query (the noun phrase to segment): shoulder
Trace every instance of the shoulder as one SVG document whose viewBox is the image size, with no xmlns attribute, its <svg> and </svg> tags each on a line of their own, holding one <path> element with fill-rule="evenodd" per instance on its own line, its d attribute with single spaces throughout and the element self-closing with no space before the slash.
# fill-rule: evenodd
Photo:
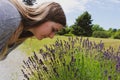
<svg viewBox="0 0 120 80">
<path fill-rule="evenodd" d="M 12 34 L 18 27 L 21 21 L 21 16 L 17 9 L 18 8 L 14 8 L 16 7 L 8 0 L 0 0 L 0 37 L 3 32 L 6 33 L 11 33 Z"/>
<path fill-rule="evenodd" d="M 0 50 L 2 48 L 10 37 L 15 31 L 18 27 L 21 21 L 21 16 L 16 7 L 10 2 L 8 1 L 10 0 L 0 0 Z"/>
<path fill-rule="evenodd" d="M 19 12 L 15 6 L 8 0 L 0 0 L 0 27 L 2 27 L 2 25 L 7 25 L 6 26 L 7 28 L 7 26 L 10 27 L 17 28 L 21 20 L 21 16 Z M 5 26 L 4 26 L 4 27 L 5 27 Z"/>
</svg>

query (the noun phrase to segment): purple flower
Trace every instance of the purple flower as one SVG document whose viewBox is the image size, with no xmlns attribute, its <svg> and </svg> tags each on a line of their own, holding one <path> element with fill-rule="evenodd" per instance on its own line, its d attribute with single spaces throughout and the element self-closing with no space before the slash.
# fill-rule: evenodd
<svg viewBox="0 0 120 80">
<path fill-rule="evenodd" d="M 112 80 L 112 77 L 110 76 L 108 76 L 108 80 Z"/>
<path fill-rule="evenodd" d="M 39 62 L 41 65 L 44 65 L 43 61 L 40 59 Z"/>
<path fill-rule="evenodd" d="M 43 49 L 40 49 L 39 52 L 42 53 L 43 53 Z"/>
<path fill-rule="evenodd" d="M 108 71 L 106 69 L 104 72 L 105 76 L 107 76 Z"/>
<path fill-rule="evenodd" d="M 34 53 L 34 57 L 37 61 L 38 59 L 38 58 L 35 52 Z"/>
<path fill-rule="evenodd" d="M 48 70 L 46 66 L 43 66 L 43 70 L 47 72 L 48 74 Z"/>
</svg>

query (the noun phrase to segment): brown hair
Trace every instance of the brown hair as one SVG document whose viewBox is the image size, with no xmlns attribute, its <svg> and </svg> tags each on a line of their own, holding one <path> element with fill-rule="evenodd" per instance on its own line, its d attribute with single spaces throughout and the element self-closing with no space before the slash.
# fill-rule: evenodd
<svg viewBox="0 0 120 80">
<path fill-rule="evenodd" d="M 57 23 L 59 23 L 65 27 L 66 23 L 66 17 L 62 8 L 61 5 L 55 2 L 46 2 L 42 4 L 37 6 L 38 7 L 31 7 L 24 4 L 23 3 L 23 2 L 16 0 L 10 0 L 16 7 L 22 16 L 22 19 L 21 24 L 23 24 L 18 27 L 24 27 L 20 29 L 22 30 L 22 32 L 20 36 L 19 34 L 19 38 L 24 38 L 22 37 L 26 38 L 32 36 L 33 36 L 32 33 L 26 31 L 29 29 L 33 27 L 37 27 L 37 26 L 42 24 L 47 21 L 53 21 Z"/>
<path fill-rule="evenodd" d="M 32 18 L 26 18 L 28 17 L 23 18 L 23 25 L 24 25 L 26 29 L 36 26 L 37 26 L 47 21 L 53 21 L 57 23 L 59 23 L 64 26 L 66 25 L 66 20 L 65 15 L 61 7 L 58 3 L 52 2 L 48 2 L 50 3 L 43 3 L 41 6 L 41 7 L 36 7 L 38 8 L 33 9 L 33 11 L 36 10 L 39 12 L 35 12 L 38 14 L 30 14 L 28 15 Z M 43 6 L 46 5 L 43 9 L 43 11 L 41 8 Z M 36 19 L 36 20 L 33 19 L 37 18 Z M 39 16 L 41 17 L 36 17 Z"/>
<path fill-rule="evenodd" d="M 18 28 L 11 37 L 6 45 L 8 46 L 4 48 L 6 48 L 10 45 L 17 42 L 22 42 L 27 38 L 33 36 L 33 34 L 27 31 L 29 29 L 33 27 L 37 27 L 37 26 L 42 24 L 47 21 L 53 21 L 57 23 L 59 23 L 65 27 L 66 23 L 66 18 L 63 10 L 61 6 L 61 5 L 55 2 L 47 2 L 37 6 L 38 7 L 31 7 L 24 4 L 23 3 L 22 1 L 18 0 L 9 0 L 18 10 L 20 13 L 22 17 L 22 20 Z M 6 53 L 6 51 L 5 50 L 8 50 L 6 49 L 4 50 L 2 52 L 2 53 Z"/>
</svg>

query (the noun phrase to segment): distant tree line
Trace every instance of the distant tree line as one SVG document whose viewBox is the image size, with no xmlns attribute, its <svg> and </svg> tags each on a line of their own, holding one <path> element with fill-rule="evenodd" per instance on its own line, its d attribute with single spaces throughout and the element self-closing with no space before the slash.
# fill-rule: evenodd
<svg viewBox="0 0 120 80">
<path fill-rule="evenodd" d="M 93 21 L 90 14 L 86 11 L 84 13 L 79 16 L 78 17 L 73 25 L 69 26 L 68 26 L 62 30 L 57 33 L 60 35 L 71 36 L 75 35 L 76 36 L 83 36 L 88 37 L 103 38 L 109 38 L 120 39 L 120 29 L 116 29 L 110 28 L 107 30 L 103 29 L 100 25 L 96 24 L 92 24 L 92 20 Z"/>
</svg>

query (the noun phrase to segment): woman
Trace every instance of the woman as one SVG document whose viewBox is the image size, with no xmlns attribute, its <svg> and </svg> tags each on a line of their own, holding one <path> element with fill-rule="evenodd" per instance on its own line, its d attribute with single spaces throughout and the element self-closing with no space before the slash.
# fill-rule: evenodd
<svg viewBox="0 0 120 80">
<path fill-rule="evenodd" d="M 38 39 L 40 40 L 47 37 L 53 38 L 56 32 L 60 30 L 64 27 L 65 27 L 66 23 L 66 18 L 63 10 L 59 4 L 54 2 L 50 2 L 44 3 L 36 7 L 32 7 L 25 5 L 21 2 L 18 0 L 0 0 L 0 60 L 1 60 L 5 59 L 8 54 L 19 45 L 26 39 L 30 37 L 34 36 Z"/>
</svg>

